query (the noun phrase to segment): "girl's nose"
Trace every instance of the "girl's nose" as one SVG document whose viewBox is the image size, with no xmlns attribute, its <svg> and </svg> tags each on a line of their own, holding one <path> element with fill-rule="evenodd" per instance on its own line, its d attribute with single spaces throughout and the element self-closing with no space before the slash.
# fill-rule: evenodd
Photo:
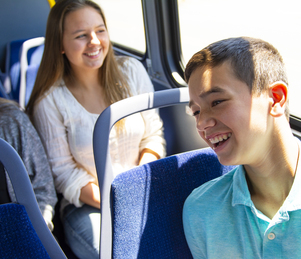
<svg viewBox="0 0 301 259">
<path fill-rule="evenodd" d="M 92 31 L 91 35 L 91 39 L 90 43 L 96 45 L 101 44 L 101 42 L 94 31 L 93 33 Z"/>
</svg>

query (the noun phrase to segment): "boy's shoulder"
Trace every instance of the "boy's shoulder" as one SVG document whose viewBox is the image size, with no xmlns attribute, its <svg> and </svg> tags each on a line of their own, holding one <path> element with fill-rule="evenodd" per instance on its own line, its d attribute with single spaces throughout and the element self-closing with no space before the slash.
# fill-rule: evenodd
<svg viewBox="0 0 301 259">
<path fill-rule="evenodd" d="M 236 167 L 228 173 L 224 175 L 207 182 L 192 191 L 192 192 L 188 197 L 185 202 L 185 206 L 191 207 L 200 206 L 207 206 L 205 205 L 211 206 L 216 203 L 218 204 L 222 201 L 224 202 L 226 197 L 231 196 L 232 198 L 233 183 L 233 179 L 235 174 L 239 167 Z"/>
</svg>

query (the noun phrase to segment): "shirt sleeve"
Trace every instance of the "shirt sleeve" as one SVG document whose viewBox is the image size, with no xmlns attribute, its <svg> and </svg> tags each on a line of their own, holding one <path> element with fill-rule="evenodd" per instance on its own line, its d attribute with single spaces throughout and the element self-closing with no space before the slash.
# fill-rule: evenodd
<svg viewBox="0 0 301 259">
<path fill-rule="evenodd" d="M 191 201 L 191 197 L 188 197 L 184 204 L 183 211 L 183 224 L 185 236 L 190 250 L 193 256 L 193 258 L 201 259 L 205 259 L 206 257 L 203 237 L 199 235 L 197 237 L 195 232 L 194 231 L 194 224 L 198 224 L 200 222 L 194 222 L 193 217 L 194 219 L 195 212 L 193 202 Z M 202 246 L 204 247 L 202 250 L 201 247 Z"/>
<path fill-rule="evenodd" d="M 166 144 L 164 137 L 163 127 L 163 123 L 160 117 L 157 109 L 153 109 L 141 113 L 143 119 L 145 124 L 145 131 L 142 139 L 140 143 L 140 153 L 144 149 L 150 149 L 158 154 L 161 158 L 166 156 L 166 152 L 165 148 Z M 128 62 L 130 63 L 132 68 L 129 74 L 132 80 L 131 88 L 133 89 L 133 95 L 154 92 L 154 88 L 150 79 L 143 65 L 137 60 L 131 57 Z"/>
<path fill-rule="evenodd" d="M 59 95 L 49 94 L 41 100 L 36 106 L 34 112 L 33 120 L 38 132 L 45 147 L 52 171 L 56 188 L 58 192 L 63 194 L 64 198 L 69 202 L 73 204 L 78 208 L 84 204 L 79 200 L 81 189 L 90 182 L 95 182 L 95 178 L 76 162 L 70 150 L 68 140 L 68 130 L 61 112 L 57 107 L 56 102 L 62 101 Z"/>
<path fill-rule="evenodd" d="M 53 229 L 52 218 L 54 214 L 54 208 L 57 201 L 57 198 L 54 186 L 53 179 L 44 148 L 36 131 L 26 114 L 12 104 L 10 108 L 6 110 L 6 113 L 1 115 L 1 122 L 4 118 L 6 123 L 1 123 L 0 135 L 9 143 L 13 146 L 20 156 L 27 170 L 41 212 L 48 226 L 51 230 Z M 9 181 L 9 177 L 7 177 L 9 193 L 13 202 L 16 200 L 11 182 Z"/>
</svg>

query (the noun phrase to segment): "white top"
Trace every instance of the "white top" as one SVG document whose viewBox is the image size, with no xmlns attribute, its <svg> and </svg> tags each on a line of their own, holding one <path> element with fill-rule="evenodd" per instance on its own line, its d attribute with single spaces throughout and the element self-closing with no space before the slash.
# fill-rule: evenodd
<svg viewBox="0 0 301 259">
<path fill-rule="evenodd" d="M 62 80 L 58 86 L 54 86 L 49 90 L 45 96 L 35 107 L 33 117 L 33 121 L 45 147 L 52 170 L 57 191 L 63 194 L 64 198 L 69 202 L 78 207 L 84 205 L 79 199 L 81 188 L 91 182 L 98 184 L 93 152 L 93 147 L 92 143 L 94 126 L 99 115 L 89 113 L 75 98 L 65 85 Z M 116 175 L 133 167 L 137 166 L 140 152 L 146 147 L 158 153 L 161 157 L 165 157 L 165 141 L 163 137 L 163 133 L 162 122 L 156 110 L 151 110 L 145 112 L 132 115 L 125 119 L 125 129 L 118 136 L 114 126 L 111 131 L 109 139 L 110 151 L 114 175 Z M 135 95 L 154 91 L 152 84 L 142 64 L 133 58 L 129 58 L 123 64 L 121 71 L 127 75 L 133 96 Z"/>
</svg>

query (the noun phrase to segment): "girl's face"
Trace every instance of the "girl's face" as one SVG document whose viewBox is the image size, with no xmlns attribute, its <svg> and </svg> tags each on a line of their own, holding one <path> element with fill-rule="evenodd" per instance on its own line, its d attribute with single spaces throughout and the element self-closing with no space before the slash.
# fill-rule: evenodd
<svg viewBox="0 0 301 259">
<path fill-rule="evenodd" d="M 65 54 L 70 63 L 71 67 L 75 73 L 88 71 L 89 70 L 98 69 L 102 66 L 108 52 L 110 41 L 109 36 L 102 17 L 93 7 L 85 7 L 66 15 L 64 23 L 63 42 L 63 48 L 62 53 Z"/>
</svg>

